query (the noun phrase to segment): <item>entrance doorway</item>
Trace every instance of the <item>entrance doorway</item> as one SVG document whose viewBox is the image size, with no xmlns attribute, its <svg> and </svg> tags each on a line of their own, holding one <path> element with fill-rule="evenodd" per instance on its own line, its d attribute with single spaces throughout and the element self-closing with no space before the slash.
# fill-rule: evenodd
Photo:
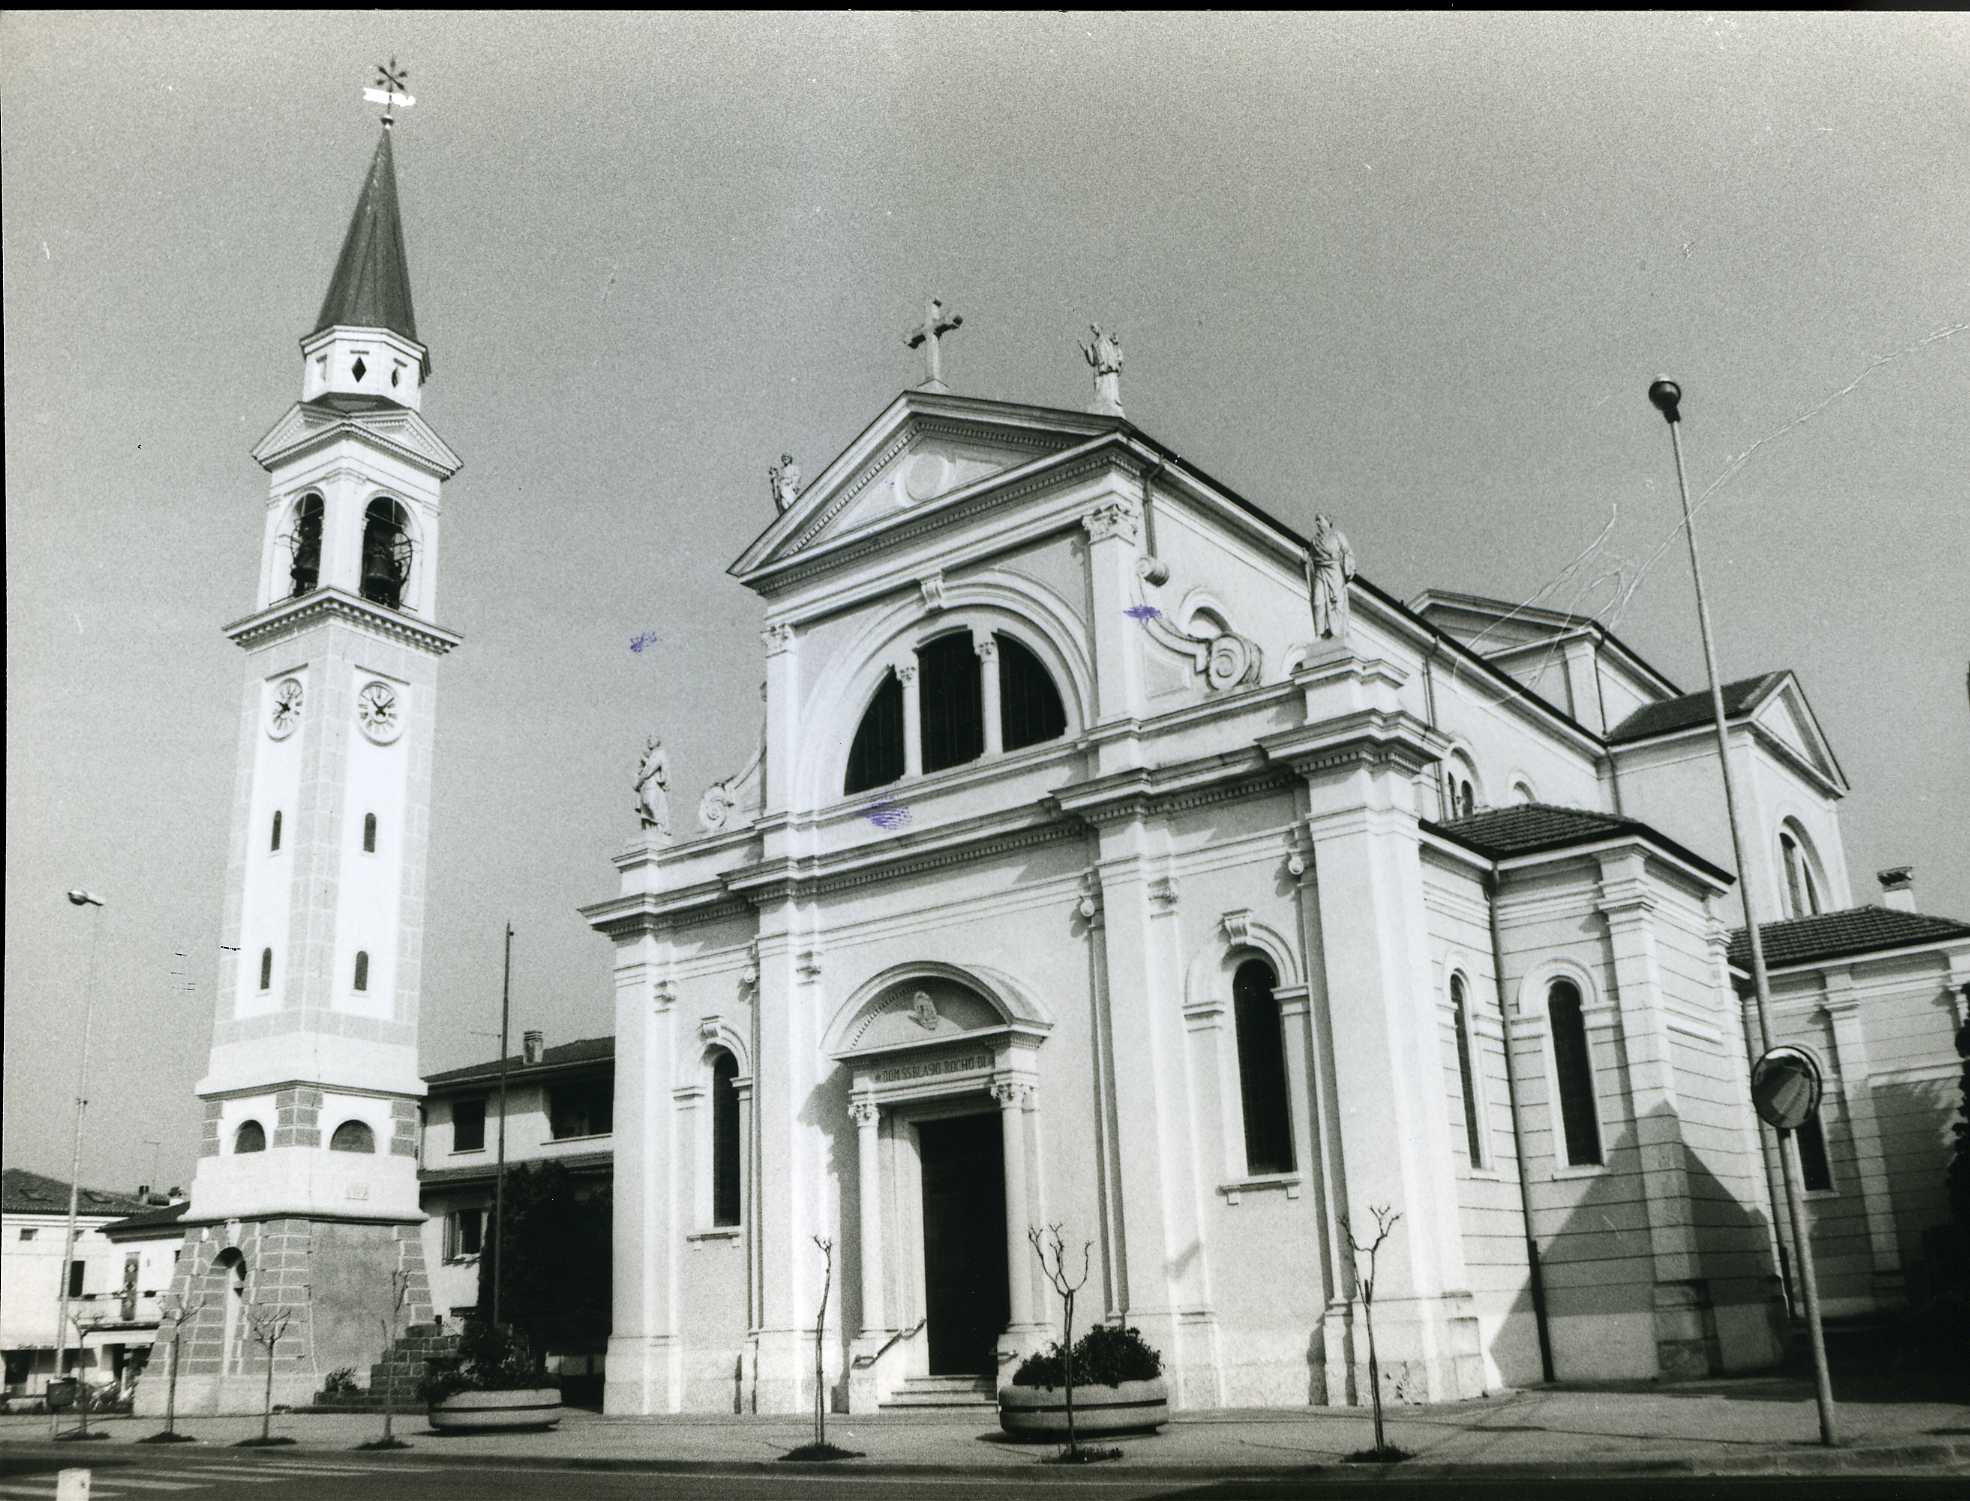
<svg viewBox="0 0 1970 1501">
<path fill-rule="evenodd" d="M 925 1294 L 929 1369 L 931 1375 L 983 1375 L 996 1371 L 996 1345 L 1010 1318 L 1002 1134 L 997 1111 L 917 1123 L 923 1194 Z"/>
</svg>

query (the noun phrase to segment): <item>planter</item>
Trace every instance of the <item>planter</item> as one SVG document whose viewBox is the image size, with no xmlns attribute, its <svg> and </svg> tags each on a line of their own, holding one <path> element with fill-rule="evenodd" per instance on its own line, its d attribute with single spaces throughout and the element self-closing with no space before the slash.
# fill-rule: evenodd
<svg viewBox="0 0 1970 1501">
<path fill-rule="evenodd" d="M 1076 1438 L 1094 1438 L 1127 1433 L 1151 1432 L 1168 1422 L 1168 1393 L 1166 1381 L 1162 1377 L 1113 1385 L 1075 1385 L 1073 1410 Z M 1067 1433 L 1067 1408 L 1065 1387 L 1004 1386 L 999 1390 L 999 1414 L 1003 1430 L 1017 1436 L 1064 1440 Z"/>
<path fill-rule="evenodd" d="M 459 1391 L 428 1405 L 428 1417 L 433 1430 L 442 1433 L 458 1433 L 546 1429 L 559 1422 L 563 1405 L 558 1387 L 491 1391 Z"/>
</svg>

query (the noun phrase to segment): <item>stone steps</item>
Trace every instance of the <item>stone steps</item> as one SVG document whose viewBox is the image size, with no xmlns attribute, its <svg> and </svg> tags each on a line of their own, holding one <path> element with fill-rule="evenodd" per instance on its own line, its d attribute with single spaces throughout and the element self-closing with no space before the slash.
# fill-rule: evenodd
<svg viewBox="0 0 1970 1501">
<path fill-rule="evenodd" d="M 455 1355 L 459 1342 L 459 1334 L 438 1324 L 411 1326 L 385 1353 L 383 1359 L 370 1365 L 367 1390 L 330 1396 L 317 1393 L 314 1406 L 346 1411 L 383 1410 L 387 1392 L 394 1385 L 395 1403 L 399 1411 L 416 1406 L 418 1386 L 430 1361 Z"/>
<path fill-rule="evenodd" d="M 889 1398 L 879 1405 L 885 1410 L 940 1409 L 996 1409 L 996 1388 L 991 1376 L 937 1375 L 907 1377 Z"/>
</svg>

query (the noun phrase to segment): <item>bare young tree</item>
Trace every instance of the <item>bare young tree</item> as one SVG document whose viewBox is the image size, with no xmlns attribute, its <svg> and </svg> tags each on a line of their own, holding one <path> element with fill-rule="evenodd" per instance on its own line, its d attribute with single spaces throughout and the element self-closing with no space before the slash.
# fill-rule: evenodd
<svg viewBox="0 0 1970 1501">
<path fill-rule="evenodd" d="M 277 1346 L 287 1333 L 293 1318 L 293 1310 L 286 1305 L 252 1305 L 247 1312 L 252 1339 L 266 1350 L 267 1366 L 262 1431 L 259 1442 L 264 1445 L 271 1442 L 271 1418 L 274 1371 Z"/>
<path fill-rule="evenodd" d="M 159 1303 L 161 1320 L 171 1328 L 167 1373 L 167 1403 L 164 1429 L 155 1439 L 162 1442 L 175 1442 L 175 1400 L 181 1348 L 185 1326 L 196 1318 L 205 1305 L 203 1294 L 194 1297 L 188 1291 L 184 1293 L 165 1293 Z"/>
<path fill-rule="evenodd" d="M 1376 1276 L 1376 1264 L 1379 1251 L 1402 1216 L 1385 1205 L 1371 1206 L 1369 1210 L 1375 1221 L 1375 1235 L 1365 1244 L 1357 1239 L 1348 1215 L 1340 1215 L 1340 1225 L 1356 1258 L 1356 1274 L 1368 1340 L 1369 1368 L 1376 1454 L 1385 1456 L 1389 1449 L 1385 1438 L 1382 1395 L 1372 1313 Z M 1367 1259 L 1365 1273 L 1361 1267 L 1361 1259 L 1364 1255 Z"/>
<path fill-rule="evenodd" d="M 1061 1225 L 1056 1223 L 1043 1230 L 1037 1226 L 1028 1226 L 1027 1238 L 1040 1262 L 1043 1271 L 1061 1301 L 1063 1309 L 1062 1369 L 1065 1392 L 1069 1456 L 1078 1459 L 1080 1454 L 1075 1426 L 1073 1404 L 1072 1333 L 1075 1301 L 1090 1272 L 1092 1241 L 1084 1243 L 1083 1270 L 1078 1280 L 1070 1280 L 1065 1271 L 1065 1244 Z"/>
<path fill-rule="evenodd" d="M 391 1272 L 389 1301 L 385 1312 L 379 1316 L 384 1339 L 383 1358 L 385 1391 L 384 1422 L 381 1441 L 376 1447 L 391 1448 L 403 1446 L 393 1436 L 395 1385 L 395 1364 L 390 1355 L 396 1340 L 403 1310 L 409 1300 L 412 1282 L 410 1270 L 401 1267 Z"/>
<path fill-rule="evenodd" d="M 76 1308 L 69 1313 L 69 1324 L 75 1330 L 77 1359 L 76 1367 L 74 1408 L 78 1425 L 70 1437 L 85 1441 L 92 1436 L 88 1427 L 90 1392 L 88 1383 L 84 1375 L 83 1354 L 86 1349 L 87 1336 L 101 1327 L 105 1319 Z"/>
<path fill-rule="evenodd" d="M 816 1235 L 812 1239 L 824 1257 L 824 1280 L 815 1327 L 815 1445 L 818 1450 L 826 1447 L 825 1423 L 826 1395 L 823 1352 L 825 1313 L 831 1290 L 833 1240 Z"/>
</svg>

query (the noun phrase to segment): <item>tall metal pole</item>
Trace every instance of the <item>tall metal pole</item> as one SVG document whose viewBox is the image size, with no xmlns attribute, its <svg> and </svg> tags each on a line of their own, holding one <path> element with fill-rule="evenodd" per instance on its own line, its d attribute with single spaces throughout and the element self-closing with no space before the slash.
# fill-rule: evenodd
<svg viewBox="0 0 1970 1501">
<path fill-rule="evenodd" d="M 1649 386 L 1649 399 L 1665 416 L 1671 435 L 1694 583 L 1735 864 L 1738 872 L 1752 964 L 1760 1054 L 1772 1046 L 1769 982 L 1739 814 L 1728 739 L 1726 712 L 1717 666 L 1712 627 L 1703 586 L 1679 429 L 1681 392 L 1676 383 L 1663 376 Z M 1826 1355 L 1815 1272 L 1792 1132 L 1779 1132 L 1779 1155 L 1791 1235 L 1805 1304 L 1813 1360 L 1821 1442 L 1834 1447 L 1840 1441 Z"/>
<path fill-rule="evenodd" d="M 58 1274 L 59 1295 L 54 1367 L 51 1382 L 60 1378 L 66 1353 L 71 1270 L 78 1232 L 79 1189 L 88 1061 L 102 924 L 99 918 L 92 926 L 80 1054 L 78 1059 L 69 1196 L 64 1250 Z M 104 908 L 102 899 L 85 890 L 69 890 L 66 897 L 74 906 Z M 86 1393 L 81 1389 L 81 1348 L 78 1340 L 77 1402 L 81 1404 L 86 1423 Z M 59 1416 L 50 1402 L 50 1437 L 59 1432 Z"/>
<path fill-rule="evenodd" d="M 493 1280 L 492 1322 L 496 1327 L 500 1324 L 501 1302 L 501 1285 L 503 1281 L 503 1209 L 506 1156 L 507 1089 L 510 1010 L 510 986 L 513 927 L 509 922 L 505 929 L 505 948 L 500 1039 L 499 1094 L 494 1218 L 492 1240 Z"/>
</svg>

